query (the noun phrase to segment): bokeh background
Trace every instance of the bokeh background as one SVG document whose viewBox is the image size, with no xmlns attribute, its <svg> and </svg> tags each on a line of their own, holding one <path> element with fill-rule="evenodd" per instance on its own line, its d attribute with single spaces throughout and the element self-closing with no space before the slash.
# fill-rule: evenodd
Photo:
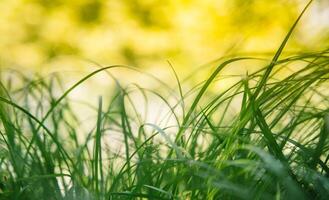
<svg viewBox="0 0 329 200">
<path fill-rule="evenodd" d="M 11 68 L 44 72 L 67 70 L 76 70 L 88 68 L 93 61 L 103 65 L 122 64 L 135 66 L 147 70 L 160 70 L 168 67 L 167 60 L 171 62 L 175 69 L 183 73 L 225 55 L 242 54 L 270 54 L 277 48 L 292 24 L 302 9 L 307 4 L 308 0 L 139 0 L 0 0 L 0 67 L 5 68 Z M 286 51 L 297 52 L 301 50 L 317 50 L 328 46 L 329 36 L 329 0 L 315 0 L 310 9 L 302 20 L 293 36 Z"/>
</svg>

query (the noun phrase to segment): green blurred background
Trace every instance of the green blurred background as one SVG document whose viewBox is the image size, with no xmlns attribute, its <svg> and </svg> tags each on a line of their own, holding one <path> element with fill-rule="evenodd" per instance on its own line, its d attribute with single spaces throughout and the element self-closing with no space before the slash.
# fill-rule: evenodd
<svg viewBox="0 0 329 200">
<path fill-rule="evenodd" d="M 224 55 L 270 53 L 276 49 L 307 1 L 302 0 L 163 0 L 69 0 L 0 0 L 0 67 L 30 70 L 41 72 L 68 70 L 76 70 L 90 66 L 90 60 L 103 65 L 120 64 L 130 65 L 146 69 L 159 69 L 168 67 L 167 59 L 171 62 L 177 70 L 184 72 L 218 58 Z M 314 50 L 328 47 L 329 34 L 329 0 L 316 0 L 301 22 L 289 43 L 288 51 Z"/>
</svg>

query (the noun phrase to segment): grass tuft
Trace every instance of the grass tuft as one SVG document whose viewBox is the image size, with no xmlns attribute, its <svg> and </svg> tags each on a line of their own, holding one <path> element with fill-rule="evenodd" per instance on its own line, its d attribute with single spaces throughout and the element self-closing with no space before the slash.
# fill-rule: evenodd
<svg viewBox="0 0 329 200">
<path fill-rule="evenodd" d="M 173 86 L 146 74 L 161 85 L 161 89 L 151 89 L 135 84 L 125 84 L 110 73 L 115 68 L 124 68 L 138 72 L 134 67 L 114 66 L 103 67 L 85 76 L 70 87 L 64 89 L 62 77 L 58 75 L 32 78 L 15 71 L 3 71 L 0 88 L 0 199 L 98 199 L 289 199 L 326 199 L 329 194 L 329 94 L 326 90 L 329 86 L 329 49 L 313 52 L 305 52 L 284 57 L 283 51 L 297 24 L 311 2 L 309 2 L 290 30 L 273 57 L 268 63 L 265 58 L 251 57 L 235 57 L 222 62 L 207 78 L 189 89 L 188 79 L 182 82 L 172 66 L 176 82 Z M 107 73 L 116 84 L 114 88 L 109 88 L 110 97 L 100 97 L 97 106 L 73 100 L 71 93 L 100 73 Z M 257 70 L 247 72 L 246 75 L 225 77 L 220 74 L 223 69 L 241 65 L 250 62 L 257 63 Z M 94 117 L 88 117 L 79 108 L 88 108 Z M 228 78 L 233 84 L 223 85 Z"/>
</svg>

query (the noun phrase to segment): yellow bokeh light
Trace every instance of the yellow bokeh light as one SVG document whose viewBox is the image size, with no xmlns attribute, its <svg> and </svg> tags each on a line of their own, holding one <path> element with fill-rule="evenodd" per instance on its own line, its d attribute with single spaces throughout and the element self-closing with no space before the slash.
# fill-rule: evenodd
<svg viewBox="0 0 329 200">
<path fill-rule="evenodd" d="M 185 71 L 225 55 L 243 53 L 271 52 L 275 50 L 302 8 L 308 2 L 293 0 L 289 1 L 279 0 L 272 1 L 234 0 L 223 0 L 219 1 L 205 0 L 170 0 L 166 1 L 148 0 L 136 0 L 108 1 L 102 0 L 84 1 L 76 0 L 72 1 L 54 0 L 2 0 L 0 4 L 0 57 L 3 68 L 12 66 L 41 71 L 54 70 L 54 63 L 63 62 L 70 65 L 72 69 L 81 67 L 81 60 L 91 60 L 104 65 L 117 64 L 124 64 L 147 68 L 159 68 L 167 65 L 166 60 L 170 60 L 178 70 Z M 324 37 L 328 31 L 328 22 L 325 22 L 328 4 L 324 1 L 317 1 L 300 25 L 290 43 L 289 50 L 308 49 L 320 46 L 329 39 Z"/>
</svg>

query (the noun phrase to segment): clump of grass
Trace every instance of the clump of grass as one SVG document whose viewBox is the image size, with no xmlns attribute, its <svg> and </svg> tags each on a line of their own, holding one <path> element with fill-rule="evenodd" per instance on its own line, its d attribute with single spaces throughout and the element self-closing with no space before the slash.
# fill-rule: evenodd
<svg viewBox="0 0 329 200">
<path fill-rule="evenodd" d="M 99 74 L 121 66 L 104 67 L 89 74 L 58 95 L 62 82 L 59 76 L 35 79 L 16 72 L 6 75 L 1 83 L 0 108 L 1 132 L 0 145 L 0 199 L 298 199 L 326 199 L 329 194 L 329 103 L 328 99 L 329 57 L 328 50 L 305 53 L 279 58 L 299 18 L 289 32 L 271 61 L 258 70 L 241 77 L 223 92 L 208 89 L 220 78 L 219 72 L 224 68 L 228 68 L 232 63 L 241 64 L 247 60 L 256 60 L 260 58 L 233 58 L 220 64 L 209 77 L 188 91 L 183 91 L 183 84 L 175 73 L 178 82 L 176 86 L 162 84 L 171 98 L 160 92 L 136 86 L 124 86 L 114 76 L 117 86 L 112 91 L 111 99 L 99 98 L 97 106 L 85 105 L 95 111 L 94 119 L 86 119 L 93 125 L 88 129 L 81 128 L 86 121 L 79 110 L 73 108 L 76 102 L 69 98 L 71 92 L 82 85 L 90 78 Z M 155 111 L 148 105 L 153 98 L 163 103 L 167 111 L 158 121 L 154 122 L 147 119 L 147 114 Z M 143 97 L 143 105 L 134 99 L 136 93 Z M 280 77 L 282 70 L 292 70 L 288 75 Z M 25 84 L 20 87 L 14 85 L 18 78 Z M 145 108 L 146 115 L 141 115 L 141 107 Z"/>
</svg>

